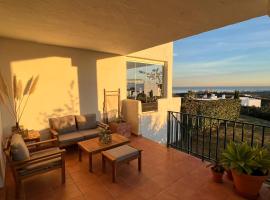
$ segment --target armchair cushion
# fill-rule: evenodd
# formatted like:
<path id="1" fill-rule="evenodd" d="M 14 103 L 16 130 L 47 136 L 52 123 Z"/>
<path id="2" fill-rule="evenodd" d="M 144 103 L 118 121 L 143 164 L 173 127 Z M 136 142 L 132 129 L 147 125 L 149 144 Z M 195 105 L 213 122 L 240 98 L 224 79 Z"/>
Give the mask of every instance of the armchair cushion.
<path id="1" fill-rule="evenodd" d="M 79 115 L 75 116 L 78 129 L 79 130 L 93 129 L 97 127 L 96 114 L 89 114 L 85 115 Z"/>
<path id="2" fill-rule="evenodd" d="M 41 171 L 42 171 L 46 168 L 49 168 L 59 166 L 61 165 L 61 158 L 60 156 L 56 157 L 55 156 L 50 159 L 49 159 L 39 162 L 34 163 L 26 166 L 19 170 L 20 175 L 29 175 L 36 172 Z M 43 156 L 47 156 L 51 154 L 56 153 L 60 150 L 59 148 L 55 147 L 56 148 L 51 148 L 47 149 L 32 153 L 30 156 L 32 158 L 38 158 Z"/>
<path id="3" fill-rule="evenodd" d="M 19 134 L 15 134 L 12 136 L 11 143 L 11 150 L 12 160 L 16 161 L 20 161 L 25 160 L 30 158 L 29 150 L 28 149 L 21 135 Z"/>
<path id="4" fill-rule="evenodd" d="M 76 131 L 76 126 L 75 117 L 73 115 L 69 115 L 67 116 L 55 118 L 50 118 L 49 121 L 50 127 L 55 130 L 60 134 L 63 134 L 72 132 Z"/>

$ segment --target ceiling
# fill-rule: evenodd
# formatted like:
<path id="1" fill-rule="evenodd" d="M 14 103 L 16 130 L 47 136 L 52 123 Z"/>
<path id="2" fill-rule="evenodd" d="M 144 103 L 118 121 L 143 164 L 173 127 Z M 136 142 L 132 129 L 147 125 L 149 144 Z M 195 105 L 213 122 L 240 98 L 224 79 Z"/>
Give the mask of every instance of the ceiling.
<path id="1" fill-rule="evenodd" d="M 5 37 L 27 40 L 41 43 L 80 48 L 119 54 L 127 54 L 172 41 L 207 31 L 267 14 L 268 0 L 166 0 L 81 0 L 77 1 L 71 0 L 0 0 L 0 36 Z"/>

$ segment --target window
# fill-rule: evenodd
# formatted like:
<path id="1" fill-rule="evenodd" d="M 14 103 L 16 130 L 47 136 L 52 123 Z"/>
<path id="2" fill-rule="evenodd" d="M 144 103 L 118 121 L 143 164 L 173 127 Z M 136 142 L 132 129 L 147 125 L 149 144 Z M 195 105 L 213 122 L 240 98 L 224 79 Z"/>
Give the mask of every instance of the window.
<path id="1" fill-rule="evenodd" d="M 137 62 L 129 62 L 131 61 L 127 62 L 127 98 L 131 99 L 135 99 L 139 100 L 146 105 L 147 102 L 150 107 L 150 103 L 155 104 L 156 104 L 158 98 L 162 98 L 164 95 L 164 86 L 163 82 L 164 74 L 164 65 L 160 64 L 143 63 Z"/>

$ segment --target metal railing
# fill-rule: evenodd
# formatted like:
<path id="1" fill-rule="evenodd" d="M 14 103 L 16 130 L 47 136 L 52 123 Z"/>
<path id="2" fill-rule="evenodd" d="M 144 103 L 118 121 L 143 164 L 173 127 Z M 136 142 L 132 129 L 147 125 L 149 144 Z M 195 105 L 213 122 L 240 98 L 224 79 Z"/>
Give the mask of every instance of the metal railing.
<path id="1" fill-rule="evenodd" d="M 193 155 L 202 159 L 203 160 L 216 161 L 219 159 L 221 152 L 225 149 L 228 142 L 233 141 L 246 142 L 250 144 L 251 146 L 256 145 L 270 147 L 270 127 L 266 126 L 239 121 L 234 121 L 190 114 L 177 112 L 168 111 L 167 126 L 167 146 L 180 150 Z"/>

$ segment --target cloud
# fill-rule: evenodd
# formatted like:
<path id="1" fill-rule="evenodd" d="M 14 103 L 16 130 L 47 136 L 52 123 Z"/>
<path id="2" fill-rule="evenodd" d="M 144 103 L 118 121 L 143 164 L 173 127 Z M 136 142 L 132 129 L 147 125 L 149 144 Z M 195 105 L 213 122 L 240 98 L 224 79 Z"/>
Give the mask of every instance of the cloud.
<path id="1" fill-rule="evenodd" d="M 259 83 L 260 84 L 270 84 L 270 56 L 270 21 L 268 17 L 261 17 L 247 21 L 191 37 L 174 42 L 174 71 L 173 75 L 174 83 L 187 83 L 192 85 L 201 83 L 208 84 L 217 84 L 219 80 L 223 80 L 222 83 L 230 84 L 248 84 L 248 81 L 253 84 Z"/>

